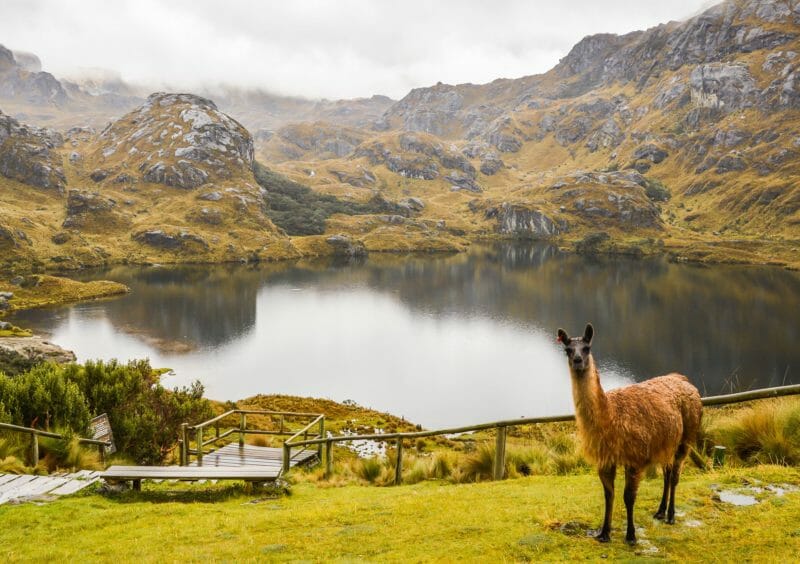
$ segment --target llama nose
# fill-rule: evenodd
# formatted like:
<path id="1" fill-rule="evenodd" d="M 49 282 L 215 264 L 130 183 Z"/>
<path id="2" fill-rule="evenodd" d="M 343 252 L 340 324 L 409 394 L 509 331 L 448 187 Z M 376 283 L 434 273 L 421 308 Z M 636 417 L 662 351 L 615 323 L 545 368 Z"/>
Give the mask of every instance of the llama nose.
<path id="1" fill-rule="evenodd" d="M 578 357 L 580 356 L 573 358 L 573 363 L 577 365 L 582 364 L 583 360 L 582 357 Z"/>

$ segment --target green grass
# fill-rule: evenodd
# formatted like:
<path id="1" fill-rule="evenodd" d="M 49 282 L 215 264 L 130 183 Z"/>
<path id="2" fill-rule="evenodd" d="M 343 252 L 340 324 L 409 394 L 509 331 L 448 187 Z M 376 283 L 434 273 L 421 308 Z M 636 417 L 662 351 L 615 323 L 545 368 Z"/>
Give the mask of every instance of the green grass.
<path id="1" fill-rule="evenodd" d="M 667 526 L 650 518 L 660 495 L 660 477 L 643 481 L 635 514 L 642 541 L 635 549 L 624 544 L 624 511 L 619 490 L 616 501 L 611 544 L 603 545 L 586 536 L 587 529 L 598 526 L 603 501 L 598 480 L 592 473 L 566 476 L 537 476 L 504 481 L 454 485 L 433 481 L 398 487 L 347 486 L 326 488 L 308 483 L 295 485 L 290 496 L 270 498 L 237 486 L 172 486 L 146 484 L 143 493 L 130 492 L 107 497 L 91 494 L 62 499 L 45 505 L 0 506 L 0 558 L 5 562 L 46 561 L 99 561 L 138 562 L 231 560 L 236 561 L 543 561 L 659 558 L 712 561 L 749 560 L 789 561 L 800 551 L 800 492 L 787 493 L 782 497 L 765 494 L 758 506 L 736 507 L 713 500 L 713 486 L 733 487 L 756 480 L 766 483 L 800 483 L 800 473 L 790 467 L 758 466 L 707 473 L 687 472 L 678 489 L 678 524 Z"/>

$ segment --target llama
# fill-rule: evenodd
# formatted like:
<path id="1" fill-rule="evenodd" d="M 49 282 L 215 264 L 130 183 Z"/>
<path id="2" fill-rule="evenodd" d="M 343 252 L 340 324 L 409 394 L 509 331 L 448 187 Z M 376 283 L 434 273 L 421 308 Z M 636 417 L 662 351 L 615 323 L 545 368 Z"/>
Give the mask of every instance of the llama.
<path id="1" fill-rule="evenodd" d="M 692 444 L 696 442 L 702 415 L 702 405 L 699 391 L 682 375 L 674 373 L 604 393 L 590 349 L 594 332 L 592 324 L 587 324 L 583 337 L 570 338 L 563 329 L 558 329 L 558 341 L 562 343 L 568 356 L 578 433 L 584 456 L 597 466 L 605 497 L 605 510 L 603 524 L 596 538 L 601 542 L 609 542 L 615 479 L 617 466 L 625 467 L 624 500 L 627 512 L 627 527 L 626 542 L 636 544 L 633 516 L 634 505 L 641 476 L 648 466 L 658 464 L 662 466 L 664 479 L 662 500 L 654 517 L 673 525 L 675 520 L 675 492 L 682 466 Z"/>

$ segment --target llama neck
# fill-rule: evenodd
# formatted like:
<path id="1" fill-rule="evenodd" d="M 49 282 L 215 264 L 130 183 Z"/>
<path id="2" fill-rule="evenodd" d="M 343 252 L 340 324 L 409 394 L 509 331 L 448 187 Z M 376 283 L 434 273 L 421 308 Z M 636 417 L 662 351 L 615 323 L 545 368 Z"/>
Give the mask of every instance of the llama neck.
<path id="1" fill-rule="evenodd" d="M 588 366 L 583 374 L 578 374 L 570 367 L 573 396 L 576 412 L 576 419 L 579 425 L 587 429 L 603 429 L 609 417 L 609 407 L 606 395 L 600 383 L 599 376 L 593 359 L 590 355 Z"/>

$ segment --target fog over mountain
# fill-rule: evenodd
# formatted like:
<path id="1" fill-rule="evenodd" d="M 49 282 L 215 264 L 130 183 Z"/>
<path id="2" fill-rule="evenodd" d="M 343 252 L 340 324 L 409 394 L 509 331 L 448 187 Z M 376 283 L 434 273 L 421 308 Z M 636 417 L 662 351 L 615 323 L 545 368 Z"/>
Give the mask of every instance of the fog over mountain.
<path id="1" fill-rule="evenodd" d="M 485 83 L 500 77 L 511 78 L 540 73 L 554 66 L 583 36 L 603 32 L 624 33 L 668 21 L 685 19 L 711 4 L 706 0 L 678 0 L 660 3 L 620 0 L 603 1 L 601 10 L 593 0 L 553 2 L 512 0 L 498 2 L 410 0 L 402 3 L 361 0 L 284 2 L 181 0 L 167 2 L 152 0 L 101 1 L 7 0 L 3 4 L 0 26 L 0 42 L 13 50 L 37 53 L 46 69 L 60 77 L 71 77 L 100 69 L 116 70 L 124 81 L 155 87 L 197 89 L 222 83 L 294 96 L 336 98 L 367 97 L 378 93 L 401 99 L 411 88 L 437 83 Z"/>

